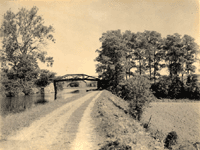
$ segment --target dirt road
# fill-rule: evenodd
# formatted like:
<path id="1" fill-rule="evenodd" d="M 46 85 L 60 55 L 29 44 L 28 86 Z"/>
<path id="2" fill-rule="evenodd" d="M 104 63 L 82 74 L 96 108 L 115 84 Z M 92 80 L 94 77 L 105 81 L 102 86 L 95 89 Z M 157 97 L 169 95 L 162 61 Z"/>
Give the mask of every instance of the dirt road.
<path id="1" fill-rule="evenodd" d="M 95 100 L 102 92 L 91 92 L 83 97 L 72 102 L 68 103 L 56 110 L 44 117 L 38 120 L 33 123 L 29 127 L 25 128 L 14 135 L 10 136 L 7 140 L 0 143 L 0 149 L 11 150 L 49 150 L 68 149 L 66 150 L 73 149 L 73 150 L 80 149 L 78 150 L 85 149 L 94 149 L 95 143 L 95 134 L 92 129 L 93 129 L 90 116 L 91 110 L 93 106 Z"/>

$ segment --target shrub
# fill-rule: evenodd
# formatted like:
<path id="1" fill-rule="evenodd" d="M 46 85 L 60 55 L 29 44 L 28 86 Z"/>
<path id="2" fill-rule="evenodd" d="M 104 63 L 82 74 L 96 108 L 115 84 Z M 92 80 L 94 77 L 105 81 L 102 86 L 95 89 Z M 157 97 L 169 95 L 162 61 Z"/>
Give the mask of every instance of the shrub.
<path id="1" fill-rule="evenodd" d="M 177 142 L 178 136 L 176 132 L 175 131 L 171 131 L 167 136 L 165 140 L 164 141 L 165 144 L 164 145 L 166 148 L 171 149 L 172 149 L 172 145 L 175 145 Z"/>
<path id="2" fill-rule="evenodd" d="M 166 76 L 161 77 L 159 80 L 160 81 L 151 85 L 151 90 L 152 90 L 154 95 L 158 98 L 166 98 L 170 95 L 168 95 L 171 84 L 171 80 L 170 77 Z"/>
<path id="3" fill-rule="evenodd" d="M 200 99 L 200 86 L 198 82 L 197 77 L 196 75 L 189 75 L 187 78 L 186 84 L 183 83 L 178 76 L 175 76 L 175 77 L 171 79 L 170 77 L 166 76 L 161 77 L 158 82 L 151 85 L 151 89 L 153 92 L 154 96 L 155 96 L 158 98 L 172 98 L 170 99 L 177 98 L 175 99 L 183 98 L 196 99 Z"/>
<path id="4" fill-rule="evenodd" d="M 179 98 L 183 98 L 184 88 L 184 84 L 183 83 L 178 76 L 175 76 L 172 80 L 171 84 L 169 88 L 169 93 L 168 93 L 170 98 L 174 98 L 178 99 Z"/>
<path id="5" fill-rule="evenodd" d="M 120 141 L 112 141 L 106 144 L 107 145 L 102 146 L 100 150 L 132 150 L 131 146 L 127 145 L 125 145 L 118 142 Z"/>
<path id="6" fill-rule="evenodd" d="M 197 76 L 195 75 L 190 75 L 187 77 L 187 81 L 186 84 L 184 88 L 186 97 L 188 97 L 190 99 L 200 99 L 200 86 L 198 82 Z"/>
<path id="7" fill-rule="evenodd" d="M 50 80 L 56 77 L 55 76 L 56 73 L 50 71 L 45 69 L 41 69 L 40 72 L 40 73 L 37 80 L 36 79 L 35 84 L 39 87 L 45 87 L 51 83 L 51 81 Z"/>
<path id="8" fill-rule="evenodd" d="M 120 92 L 121 97 L 122 97 L 130 102 L 129 107 L 129 113 L 135 118 L 139 120 L 140 120 L 143 111 L 143 107 L 146 103 L 150 102 L 153 97 L 153 96 L 150 90 L 150 82 L 146 77 L 140 76 L 134 76 L 134 77 L 126 81 L 124 85 L 121 86 L 121 94 Z"/>
<path id="9" fill-rule="evenodd" d="M 6 80 L 3 82 L 2 83 L 3 87 L 1 88 L 3 89 L 6 96 L 8 97 L 12 97 L 17 96 L 20 91 L 22 91 L 22 87 L 20 83 L 20 80 L 16 80 L 12 79 L 13 80 Z"/>
<path id="10" fill-rule="evenodd" d="M 142 103 L 137 103 L 136 101 L 136 103 L 132 101 L 131 101 L 129 105 L 129 114 L 130 114 L 136 119 L 140 121 L 141 119 L 141 115 L 142 117 L 144 103 L 140 102 Z"/>
<path id="11" fill-rule="evenodd" d="M 21 84 L 22 88 L 22 92 L 26 95 L 30 95 L 32 93 L 32 89 L 34 86 L 34 82 L 30 81 L 23 81 L 22 79 Z"/>
<path id="12" fill-rule="evenodd" d="M 2 99 L 1 102 L 1 110 L 3 115 L 6 115 L 10 113 L 15 113 L 23 111 L 27 109 L 28 108 L 32 107 L 32 104 L 33 106 L 35 99 L 36 101 L 36 97 L 22 96 L 17 96 L 15 97 L 7 97 Z"/>
<path id="13" fill-rule="evenodd" d="M 200 98 L 200 86 L 196 85 L 192 86 L 192 85 L 187 86 L 189 85 L 185 85 L 184 87 L 185 93 L 185 97 L 191 99 L 195 99 L 199 100 Z"/>
<path id="14" fill-rule="evenodd" d="M 125 98 L 124 99 L 128 100 L 132 100 L 134 99 L 135 101 L 141 99 L 139 98 L 144 98 L 146 100 L 150 98 L 152 98 L 152 94 L 150 90 L 150 82 L 146 77 L 140 76 L 133 76 L 135 77 L 131 78 L 125 82 L 126 83 L 122 86 L 121 90 L 122 89 L 121 95 Z"/>

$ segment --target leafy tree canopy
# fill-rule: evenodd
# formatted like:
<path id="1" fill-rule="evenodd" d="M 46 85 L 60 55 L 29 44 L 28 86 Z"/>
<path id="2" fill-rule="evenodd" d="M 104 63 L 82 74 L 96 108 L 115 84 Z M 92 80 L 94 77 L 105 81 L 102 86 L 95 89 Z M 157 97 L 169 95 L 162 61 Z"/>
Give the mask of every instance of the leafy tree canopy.
<path id="1" fill-rule="evenodd" d="M 42 82 L 47 82 L 44 76 L 46 75 L 49 79 L 49 73 L 41 72 L 38 65 L 38 60 L 44 63 L 47 63 L 47 66 L 52 66 L 54 61 L 53 62 L 53 57 L 48 57 L 47 52 L 42 49 L 46 46 L 48 41 L 56 42 L 52 34 L 54 32 L 54 28 L 51 26 L 45 26 L 43 18 L 37 14 L 38 8 L 33 6 L 29 11 L 25 8 L 21 8 L 16 14 L 10 10 L 9 10 L 4 14 L 3 21 L 0 27 L 0 36 L 2 39 L 2 47 L 0 50 L 0 59 L 2 60 L 2 64 L 1 68 L 4 74 L 3 73 L 2 79 L 4 79 L 3 84 L 9 96 L 10 95 L 16 95 L 15 91 L 23 89 L 24 94 L 29 94 L 31 90 L 34 86 L 34 82 L 39 78 L 45 80 Z M 39 83 L 45 86 L 49 83 Z M 45 75 L 40 75 L 44 73 Z"/>
<path id="2" fill-rule="evenodd" d="M 3 37 L 2 46 L 3 51 L 1 51 L 2 55 L 1 55 L 4 60 L 8 61 L 10 65 L 14 68 L 19 66 L 20 63 L 23 63 L 23 60 L 28 59 L 26 60 L 31 60 L 31 62 L 36 62 L 36 60 L 40 60 L 42 62 L 47 62 L 48 65 L 52 66 L 53 62 L 53 57 L 46 57 L 47 53 L 41 49 L 47 44 L 47 39 L 52 41 L 55 42 L 55 40 L 52 34 L 50 34 L 54 32 L 54 28 L 51 26 L 46 26 L 45 27 L 43 18 L 41 16 L 37 15 L 38 9 L 37 7 L 34 7 L 29 10 L 25 8 L 20 8 L 18 13 L 14 13 L 10 10 L 7 11 L 4 15 L 4 17 L 3 22 L 0 29 L 1 31 L 1 36 Z"/>
<path id="3" fill-rule="evenodd" d="M 56 73 L 55 72 L 51 72 L 51 71 L 45 69 L 41 69 L 39 75 L 38 79 L 35 81 L 35 84 L 40 87 L 44 87 L 50 84 L 52 79 L 55 78 Z"/>
<path id="4" fill-rule="evenodd" d="M 176 33 L 172 35 L 169 35 L 164 39 L 165 61 L 166 62 L 171 76 L 175 75 L 179 75 L 180 73 L 184 74 L 186 73 L 188 74 L 192 72 L 195 72 L 195 68 L 194 63 L 197 59 L 196 57 L 199 52 L 199 47 L 195 41 L 191 36 L 187 35 L 182 36 Z"/>

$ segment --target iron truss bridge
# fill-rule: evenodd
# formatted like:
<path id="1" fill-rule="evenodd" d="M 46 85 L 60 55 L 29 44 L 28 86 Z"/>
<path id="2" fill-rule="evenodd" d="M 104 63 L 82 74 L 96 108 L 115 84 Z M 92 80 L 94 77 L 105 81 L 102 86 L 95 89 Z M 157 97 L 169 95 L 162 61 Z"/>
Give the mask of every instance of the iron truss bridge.
<path id="1" fill-rule="evenodd" d="M 67 81 L 83 81 L 87 80 L 92 81 L 97 81 L 97 89 L 102 89 L 102 85 L 103 85 L 102 83 L 106 81 L 103 81 L 98 78 L 84 74 L 66 74 L 66 75 L 58 77 L 55 78 L 50 81 L 53 81 L 54 85 L 55 96 L 54 97 L 55 101 L 57 98 L 57 87 L 56 83 L 58 82 Z"/>
<path id="2" fill-rule="evenodd" d="M 55 78 L 54 81 L 54 82 L 65 81 L 71 81 L 84 80 L 95 81 L 99 81 L 100 79 L 95 77 L 84 74 L 66 74 L 66 75 L 59 77 Z"/>

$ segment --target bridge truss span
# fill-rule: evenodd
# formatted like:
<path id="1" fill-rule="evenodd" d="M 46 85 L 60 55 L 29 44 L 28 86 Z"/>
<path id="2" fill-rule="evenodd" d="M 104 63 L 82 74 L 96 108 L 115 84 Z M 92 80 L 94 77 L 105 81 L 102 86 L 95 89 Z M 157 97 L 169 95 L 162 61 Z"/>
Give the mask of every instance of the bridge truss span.
<path id="1" fill-rule="evenodd" d="M 54 81 L 58 82 L 61 81 L 69 81 L 84 80 L 95 81 L 99 81 L 99 78 L 98 78 L 84 74 L 68 74 L 63 76 L 62 76 L 54 80 Z"/>
<path id="2" fill-rule="evenodd" d="M 66 75 L 58 77 L 53 79 L 54 87 L 55 94 L 54 98 L 56 101 L 57 97 L 57 88 L 56 84 L 57 82 L 68 81 L 84 81 L 85 83 L 85 80 L 93 81 L 97 81 L 97 88 L 100 89 L 101 81 L 100 79 L 95 77 L 84 74 L 66 74 Z"/>

